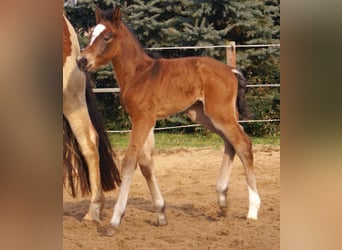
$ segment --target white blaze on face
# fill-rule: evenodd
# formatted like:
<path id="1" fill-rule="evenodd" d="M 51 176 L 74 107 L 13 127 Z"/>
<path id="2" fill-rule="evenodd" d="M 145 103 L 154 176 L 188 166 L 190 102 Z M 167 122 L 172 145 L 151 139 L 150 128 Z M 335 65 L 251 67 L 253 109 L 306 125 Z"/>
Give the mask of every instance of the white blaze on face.
<path id="1" fill-rule="evenodd" d="M 104 25 L 100 24 L 99 24 L 94 28 L 89 45 L 90 47 L 92 44 L 95 40 L 106 28 Z"/>

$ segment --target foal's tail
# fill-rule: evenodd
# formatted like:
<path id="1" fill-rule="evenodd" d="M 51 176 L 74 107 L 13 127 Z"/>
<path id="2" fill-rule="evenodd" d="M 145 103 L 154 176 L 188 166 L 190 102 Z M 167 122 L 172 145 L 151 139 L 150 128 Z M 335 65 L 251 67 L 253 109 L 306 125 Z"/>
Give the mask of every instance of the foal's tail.
<path id="1" fill-rule="evenodd" d="M 236 76 L 238 80 L 238 90 L 236 104 L 238 109 L 239 115 L 242 119 L 251 117 L 251 113 L 249 112 L 245 97 L 246 87 L 247 83 L 246 79 L 240 71 L 236 69 L 231 70 L 233 71 L 233 72 Z"/>
<path id="2" fill-rule="evenodd" d="M 121 184 L 120 173 L 114 160 L 115 156 L 110 144 L 108 136 L 105 131 L 101 117 L 96 108 L 94 95 L 89 78 L 87 75 L 86 88 L 86 99 L 89 115 L 93 125 L 98 134 L 98 148 L 100 160 L 100 169 L 102 189 L 105 191 L 109 191 L 114 189 Z M 82 154 L 81 154 L 79 146 L 67 120 L 63 114 L 63 155 L 64 177 L 64 184 L 66 184 L 66 178 L 68 178 L 69 190 L 72 196 L 76 196 L 78 190 L 80 190 L 83 196 L 89 194 L 91 190 L 90 187 L 89 172 L 87 164 Z"/>

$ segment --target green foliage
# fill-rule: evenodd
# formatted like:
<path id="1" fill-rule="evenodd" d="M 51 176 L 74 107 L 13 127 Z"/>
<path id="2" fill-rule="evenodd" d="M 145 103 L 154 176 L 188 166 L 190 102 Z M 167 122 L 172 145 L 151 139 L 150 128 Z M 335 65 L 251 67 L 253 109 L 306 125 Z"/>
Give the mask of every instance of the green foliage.
<path id="1" fill-rule="evenodd" d="M 253 119 L 257 120 L 280 119 L 280 96 L 279 89 L 267 88 L 250 88 L 247 97 L 247 101 L 249 108 L 250 112 L 253 113 Z M 256 123 L 241 123 L 248 135 L 254 136 L 275 135 L 279 134 L 280 130 L 279 122 L 275 121 L 276 122 Z"/>
<path id="2" fill-rule="evenodd" d="M 66 14 L 77 29 L 81 46 L 86 46 L 91 27 L 95 25 L 94 9 L 97 4 L 102 8 L 121 6 L 123 11 L 123 19 L 135 33 L 138 39 L 144 47 L 187 46 L 212 45 L 220 45 L 225 44 L 227 40 L 234 41 L 238 44 L 259 44 L 280 43 L 280 0 L 214 0 L 210 1 L 198 0 L 151 0 L 147 1 L 137 0 L 122 1 L 108 0 L 78 0 L 76 5 L 65 7 Z M 237 64 L 247 78 L 249 84 L 280 83 L 280 51 L 278 47 L 268 48 L 237 49 Z M 249 106 L 254 115 L 254 119 L 280 118 L 280 88 L 254 88 L 247 91 L 247 99 Z M 97 94 L 98 104 L 105 118 L 105 122 L 108 129 L 126 129 L 130 127 L 128 119 L 122 108 L 117 94 Z M 210 56 L 225 63 L 225 49 L 198 49 L 196 50 L 164 50 L 159 52 L 163 57 L 170 58 L 185 56 Z M 280 123 L 261 123 L 243 124 L 246 131 L 251 135 L 279 134 Z M 117 87 L 111 66 L 107 66 L 100 69 L 93 77 L 97 87 Z M 192 123 L 182 115 L 177 115 L 162 121 L 158 121 L 157 127 L 181 125 Z M 207 132 L 201 128 L 188 128 L 181 132 L 195 132 L 205 135 Z"/>

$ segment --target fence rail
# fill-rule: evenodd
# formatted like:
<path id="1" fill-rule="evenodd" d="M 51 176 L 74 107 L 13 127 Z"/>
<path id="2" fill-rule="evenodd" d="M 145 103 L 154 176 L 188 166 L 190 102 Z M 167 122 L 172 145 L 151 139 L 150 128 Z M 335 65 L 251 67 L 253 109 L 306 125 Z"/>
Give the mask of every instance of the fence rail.
<path id="1" fill-rule="evenodd" d="M 120 88 L 93 88 L 93 92 L 96 93 L 118 93 L 120 92 Z M 247 85 L 245 86 L 249 88 L 258 87 L 280 87 L 280 84 L 256 84 L 254 85 Z"/>
<path id="2" fill-rule="evenodd" d="M 148 50 L 170 50 L 185 49 L 183 50 L 192 49 L 202 49 L 221 48 L 234 48 L 232 47 L 239 48 L 257 48 L 276 47 L 280 47 L 280 44 L 269 44 L 251 45 L 234 45 L 229 44 L 225 45 L 217 45 L 191 46 L 183 46 L 165 47 L 155 47 L 145 48 Z"/>
<path id="3" fill-rule="evenodd" d="M 154 131 L 158 131 L 175 129 L 184 128 L 196 127 L 200 127 L 203 125 L 199 124 L 190 124 L 188 125 L 183 125 L 166 127 L 162 127 L 154 128 Z M 237 122 L 242 123 L 248 123 L 265 122 L 280 122 L 280 119 L 270 119 L 266 120 L 240 120 Z M 130 130 L 108 130 L 105 132 L 110 133 L 129 133 L 132 131 Z"/>

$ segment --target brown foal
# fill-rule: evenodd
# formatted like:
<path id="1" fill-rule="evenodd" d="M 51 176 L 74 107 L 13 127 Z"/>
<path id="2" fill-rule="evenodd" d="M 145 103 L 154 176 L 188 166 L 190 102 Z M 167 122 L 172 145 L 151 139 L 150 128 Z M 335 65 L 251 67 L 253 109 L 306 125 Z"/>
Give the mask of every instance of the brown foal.
<path id="1" fill-rule="evenodd" d="M 122 183 L 118 199 L 114 208 L 114 212 L 111 223 L 114 227 L 118 227 L 126 208 L 130 184 L 135 170 L 138 164 L 143 175 L 146 179 L 157 215 L 157 221 L 159 225 L 167 224 L 164 200 L 159 189 L 154 173 L 154 165 L 152 155 L 154 144 L 154 138 L 153 131 L 156 120 L 165 118 L 178 112 L 185 112 L 193 121 L 201 124 L 208 129 L 220 135 L 224 142 L 225 149 L 217 184 L 218 202 L 222 211 L 226 211 L 228 185 L 231 166 L 235 153 L 239 156 L 245 169 L 249 193 L 249 210 L 246 218 L 257 219 L 260 202 L 253 170 L 253 158 L 251 140 L 244 132 L 238 121 L 238 115 L 245 111 L 245 104 L 243 86 L 238 83 L 238 77 L 243 77 L 239 71 L 208 57 L 192 57 L 173 59 L 154 59 L 146 54 L 137 40 L 121 20 L 121 10 L 117 8 L 109 11 L 96 10 L 96 18 L 97 24 L 93 30 L 90 41 L 78 58 L 78 65 L 84 71 L 94 71 L 100 66 L 110 62 L 112 63 L 121 92 L 121 102 L 131 119 L 132 129 L 128 147 L 122 162 Z"/>

